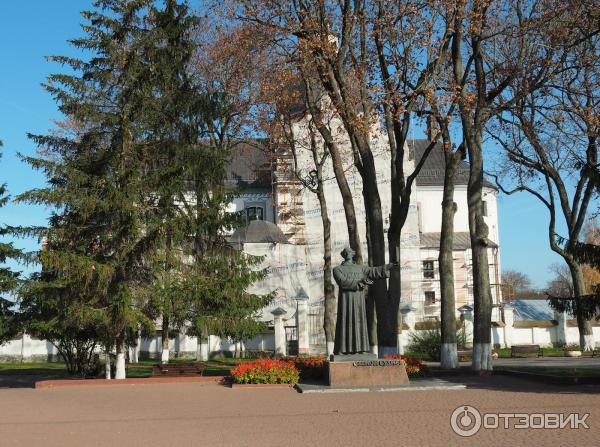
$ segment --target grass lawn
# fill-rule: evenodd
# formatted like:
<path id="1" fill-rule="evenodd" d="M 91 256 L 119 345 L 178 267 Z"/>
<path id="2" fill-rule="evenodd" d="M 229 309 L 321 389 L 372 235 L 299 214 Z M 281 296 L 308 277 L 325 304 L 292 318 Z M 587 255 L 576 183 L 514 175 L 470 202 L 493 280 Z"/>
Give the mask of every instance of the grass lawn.
<path id="1" fill-rule="evenodd" d="M 242 359 L 230 358 L 224 358 L 206 361 L 203 376 L 218 376 L 229 375 L 230 368 L 243 361 L 249 361 L 256 360 L 253 358 L 246 358 Z M 127 377 L 138 378 L 150 377 L 152 373 L 152 366 L 157 364 L 159 360 L 153 359 L 147 359 L 145 360 L 140 360 L 138 364 L 129 364 L 127 367 Z M 169 360 L 169 363 L 190 363 L 196 361 L 193 359 L 175 358 Z"/>
<path id="2" fill-rule="evenodd" d="M 0 363 L 0 375 L 39 375 L 63 377 L 67 376 L 66 364 L 58 362 L 37 362 L 27 363 L 15 362 L 13 363 Z"/>
<path id="3" fill-rule="evenodd" d="M 12 363 L 0 363 L 0 375 L 39 375 L 55 377 L 68 377 L 65 363 L 59 362 L 44 362 L 26 363 L 14 362 Z M 231 367 L 242 361 L 249 361 L 255 359 L 245 359 L 223 358 L 224 359 L 212 360 L 205 362 L 204 376 L 215 376 L 228 375 Z M 128 364 L 126 373 L 128 378 L 143 378 L 152 376 L 152 366 L 159 362 L 155 359 L 145 359 L 136 364 Z M 192 359 L 178 358 L 170 359 L 170 363 L 190 363 L 195 361 Z M 103 378 L 103 367 L 102 372 L 99 378 Z"/>

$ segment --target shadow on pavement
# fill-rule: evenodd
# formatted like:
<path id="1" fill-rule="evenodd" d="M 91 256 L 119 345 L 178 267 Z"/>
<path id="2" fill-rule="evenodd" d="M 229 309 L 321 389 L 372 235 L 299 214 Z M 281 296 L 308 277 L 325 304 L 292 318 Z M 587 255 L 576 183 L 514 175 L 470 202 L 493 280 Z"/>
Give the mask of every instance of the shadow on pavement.
<path id="1" fill-rule="evenodd" d="M 543 383 L 532 379 L 494 374 L 490 376 L 481 376 L 473 374 L 440 374 L 435 376 L 452 383 L 465 384 L 468 389 L 475 389 L 514 392 L 541 393 L 570 394 L 600 394 L 600 385 L 594 384 L 561 384 Z"/>
<path id="2" fill-rule="evenodd" d="M 0 389 L 13 388 L 34 388 L 37 381 L 56 378 L 56 376 L 34 375 L 0 375 Z"/>

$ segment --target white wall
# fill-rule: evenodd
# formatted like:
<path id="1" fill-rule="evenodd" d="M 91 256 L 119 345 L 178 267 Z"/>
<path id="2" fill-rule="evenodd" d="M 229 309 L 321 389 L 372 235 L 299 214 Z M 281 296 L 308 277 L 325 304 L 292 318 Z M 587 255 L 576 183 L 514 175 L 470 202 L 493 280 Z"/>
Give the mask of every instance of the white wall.
<path id="1" fill-rule="evenodd" d="M 443 197 L 443 192 L 442 187 L 422 186 L 417 185 L 415 199 L 419 205 L 420 223 L 421 226 L 420 231 L 424 233 L 441 232 L 441 205 Z M 454 199 L 457 204 L 457 211 L 455 215 L 454 228 L 456 232 L 469 232 L 468 217 L 467 192 L 467 185 L 458 185 L 455 190 Z M 498 215 L 497 206 L 497 192 L 490 188 L 484 188 L 484 195 L 483 200 L 487 201 L 487 216 L 485 220 L 489 228 L 489 238 L 499 245 Z"/>
<path id="2" fill-rule="evenodd" d="M 27 334 L 25 334 L 17 338 L 9 341 L 3 345 L 0 345 L 0 361 L 43 361 L 54 360 L 58 353 L 55 347 L 50 342 L 33 338 Z"/>

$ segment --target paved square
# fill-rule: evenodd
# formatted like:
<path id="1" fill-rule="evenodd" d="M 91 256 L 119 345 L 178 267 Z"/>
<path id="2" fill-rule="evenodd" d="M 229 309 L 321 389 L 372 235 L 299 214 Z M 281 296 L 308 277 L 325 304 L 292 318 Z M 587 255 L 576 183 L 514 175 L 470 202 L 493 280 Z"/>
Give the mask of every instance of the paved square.
<path id="1" fill-rule="evenodd" d="M 495 376 L 468 378 L 467 390 L 422 391 L 375 393 L 300 394 L 291 389 L 231 389 L 215 384 L 180 384 L 61 388 L 36 390 L 30 389 L 0 389 L 0 445 L 8 447 L 59 446 L 245 446 L 438 446 L 468 445 L 481 446 L 522 446 L 597 445 L 600 433 L 600 386 L 583 386 L 560 388 L 550 385 L 541 385 L 515 378 Z M 454 409 L 464 404 L 473 406 L 481 412 L 529 413 L 552 412 L 589 412 L 589 429 L 569 430 L 481 430 L 471 438 L 461 438 L 450 429 L 450 417 Z"/>

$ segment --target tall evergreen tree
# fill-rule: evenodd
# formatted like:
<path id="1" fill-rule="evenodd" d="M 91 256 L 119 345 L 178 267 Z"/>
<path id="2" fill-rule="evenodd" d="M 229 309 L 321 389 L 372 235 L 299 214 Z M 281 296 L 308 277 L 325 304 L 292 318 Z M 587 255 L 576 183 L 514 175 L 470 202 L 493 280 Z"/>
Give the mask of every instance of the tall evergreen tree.
<path id="1" fill-rule="evenodd" d="M 225 212 L 226 207 L 233 201 L 238 191 L 225 184 L 227 166 L 239 142 L 233 137 L 229 125 L 237 112 L 226 93 L 203 94 L 202 102 L 205 112 L 190 119 L 197 123 L 198 143 L 187 150 L 185 176 L 188 180 L 189 191 L 179 196 L 185 231 L 189 238 L 183 253 L 193 261 L 185 273 L 184 290 L 191 306 L 189 318 L 192 323 L 192 329 L 199 339 L 199 360 L 206 360 L 208 353 L 207 339 L 209 334 L 226 337 L 236 343 L 259 334 L 265 325 L 256 321 L 256 313 L 271 301 L 273 294 L 258 294 L 250 292 L 252 285 L 264 278 L 266 273 L 260 268 L 262 259 L 231 248 L 226 239 L 226 234 L 234 229 L 246 224 L 242 214 Z"/>
<path id="2" fill-rule="evenodd" d="M 81 13 L 88 22 L 82 27 L 86 35 L 70 42 L 78 49 L 94 53 L 88 60 L 53 55 L 49 60 L 67 65 L 74 73 L 51 75 L 45 87 L 54 97 L 61 112 L 78 125 L 77 135 L 29 135 L 37 144 L 47 150 L 49 156 L 44 158 L 24 157 L 33 167 L 44 171 L 48 178 L 48 187 L 23 194 L 19 199 L 55 208 L 49 228 L 40 234 L 47 239 L 49 249 L 40 254 L 44 269 L 53 273 L 49 278 L 37 278 L 58 291 L 65 283 L 75 288 L 85 310 L 91 309 L 103 315 L 106 322 L 106 341 L 108 345 L 116 342 L 117 358 L 116 378 L 125 378 L 124 342 L 126 330 L 144 321 L 136 298 L 148 275 L 145 258 L 154 247 L 159 228 L 145 227 L 145 220 L 153 204 L 153 197 L 145 180 L 149 168 L 144 116 L 151 86 L 149 68 L 142 56 L 147 31 L 144 15 L 152 2 L 148 0 L 99 0 L 94 3 L 95 10 Z"/>
<path id="3" fill-rule="evenodd" d="M 149 155 L 153 163 L 146 179 L 156 198 L 155 205 L 146 225 L 158 228 L 158 250 L 150 261 L 153 275 L 153 286 L 151 290 L 151 308 L 155 316 L 160 318 L 162 323 L 162 350 L 161 361 L 166 364 L 169 359 L 169 334 L 172 329 L 183 327 L 189 314 L 189 301 L 182 292 L 182 270 L 186 269 L 181 248 L 188 242 L 179 197 L 189 190 L 185 166 L 189 161 L 186 155 L 199 140 L 199 129 L 195 117 L 204 115 L 204 107 L 200 87 L 190 74 L 190 63 L 195 51 L 193 33 L 198 20 L 190 14 L 186 2 L 180 3 L 174 0 L 167 0 L 162 7 L 150 6 L 147 18 L 150 30 L 146 39 L 143 54 L 146 63 L 151 67 L 150 81 L 152 88 L 144 116 L 149 138 Z"/>
<path id="4" fill-rule="evenodd" d="M 19 259 L 23 256 L 21 251 L 15 248 L 13 244 L 0 241 L 0 345 L 11 338 L 16 333 L 15 312 L 13 308 L 13 302 L 7 298 L 7 295 L 13 292 L 16 288 L 20 274 L 11 270 L 6 264 L 7 260 L 12 259 Z M 6 189 L 6 184 L 0 184 L 0 207 L 5 206 L 9 199 Z M 0 238 L 11 232 L 10 228 L 4 226 L 0 226 Z M 0 148 L 4 145 L 0 139 Z"/>

